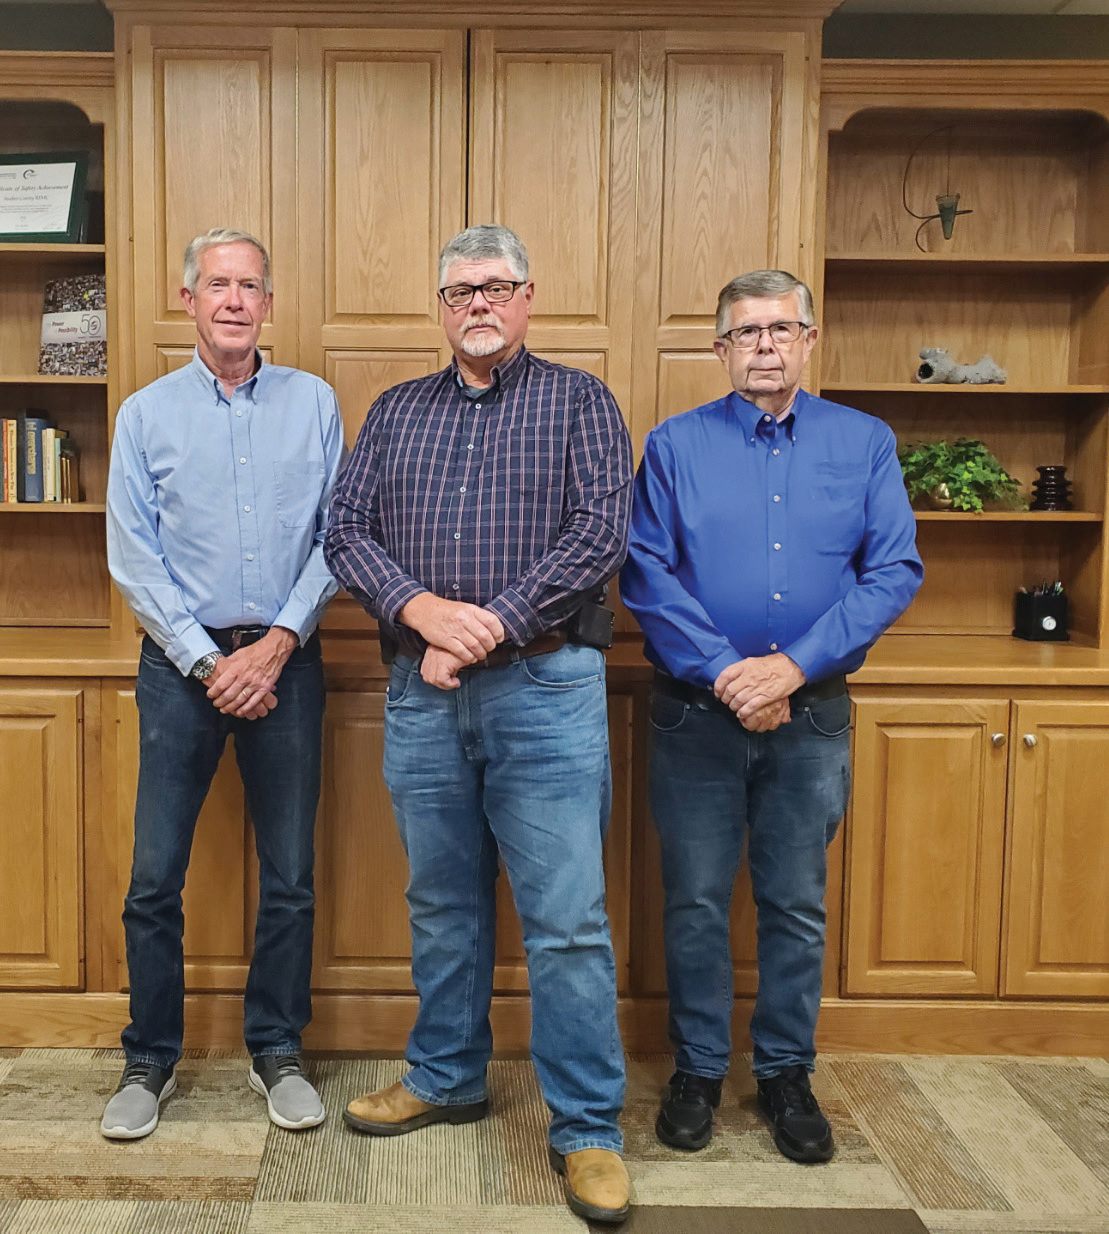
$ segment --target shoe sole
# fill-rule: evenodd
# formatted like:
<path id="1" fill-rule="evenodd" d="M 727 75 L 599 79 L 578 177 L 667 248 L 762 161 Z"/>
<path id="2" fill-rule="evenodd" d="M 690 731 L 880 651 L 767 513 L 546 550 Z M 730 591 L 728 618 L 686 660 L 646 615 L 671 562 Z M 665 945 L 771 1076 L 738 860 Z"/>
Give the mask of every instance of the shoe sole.
<path id="1" fill-rule="evenodd" d="M 133 1129 L 118 1127 L 107 1128 L 102 1121 L 100 1125 L 100 1132 L 106 1138 L 117 1140 L 133 1140 L 142 1138 L 150 1134 L 156 1127 L 159 1121 L 161 1104 L 169 1098 L 177 1087 L 176 1076 L 172 1075 L 158 1098 L 154 1117 L 147 1123 L 138 1128 Z"/>
<path id="2" fill-rule="evenodd" d="M 656 1136 L 660 1142 L 667 1146 L 684 1151 L 698 1151 L 708 1145 L 712 1138 L 713 1128 L 711 1121 L 706 1129 L 696 1136 L 669 1131 L 669 1125 L 660 1115 L 656 1120 L 655 1128 Z"/>
<path id="3" fill-rule="evenodd" d="M 775 1125 L 772 1117 L 760 1098 L 757 1103 L 759 1112 L 770 1128 L 775 1145 L 781 1154 L 789 1159 L 802 1164 L 821 1164 L 831 1160 L 835 1152 L 834 1137 L 829 1133 L 828 1139 L 808 1150 L 797 1150 L 782 1135 Z"/>
<path id="4" fill-rule="evenodd" d="M 326 1109 L 319 1115 L 309 1115 L 297 1122 L 285 1118 L 276 1111 L 268 1092 L 263 1082 L 252 1067 L 248 1070 L 248 1084 L 255 1092 L 266 1099 L 269 1119 L 276 1125 L 289 1131 L 305 1130 L 322 1124 L 326 1118 Z"/>
<path id="5" fill-rule="evenodd" d="M 575 1194 L 569 1184 L 564 1156 L 548 1144 L 549 1161 L 553 1170 L 566 1180 L 565 1192 L 569 1208 L 577 1215 L 587 1220 L 616 1225 L 624 1222 L 630 1211 L 630 1203 L 626 1203 L 621 1209 L 603 1208 L 586 1203 Z"/>
<path id="6" fill-rule="evenodd" d="M 380 1136 L 399 1136 L 429 1125 L 440 1123 L 459 1125 L 475 1122 L 485 1118 L 489 1109 L 489 1102 L 487 1098 L 480 1102 L 463 1105 L 438 1106 L 401 1122 L 392 1123 L 378 1122 L 362 1119 L 345 1110 L 342 1119 L 350 1127 L 359 1133 Z"/>

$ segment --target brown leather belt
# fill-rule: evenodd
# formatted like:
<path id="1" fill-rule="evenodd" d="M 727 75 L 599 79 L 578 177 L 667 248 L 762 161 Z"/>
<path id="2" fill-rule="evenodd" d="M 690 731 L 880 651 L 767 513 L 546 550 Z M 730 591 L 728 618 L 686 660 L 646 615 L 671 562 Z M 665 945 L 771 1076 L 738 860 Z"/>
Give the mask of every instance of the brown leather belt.
<path id="1" fill-rule="evenodd" d="M 223 629 L 204 627 L 206 631 L 221 651 L 236 651 L 241 647 L 257 642 L 269 632 L 270 627 L 262 626 L 239 626 Z"/>
<path id="2" fill-rule="evenodd" d="M 735 713 L 716 697 L 712 690 L 656 672 L 654 678 L 654 689 L 660 693 L 703 709 L 723 712 L 730 716 Z M 814 683 L 805 683 L 789 696 L 792 709 L 841 696 L 846 693 L 846 681 L 844 675 L 840 674 Z"/>
<path id="3" fill-rule="evenodd" d="M 475 670 L 503 667 L 527 658 L 556 651 L 567 643 L 567 635 L 562 632 L 551 632 L 538 636 L 523 646 L 507 643 L 503 643 L 487 654 L 485 658 L 465 667 Z"/>

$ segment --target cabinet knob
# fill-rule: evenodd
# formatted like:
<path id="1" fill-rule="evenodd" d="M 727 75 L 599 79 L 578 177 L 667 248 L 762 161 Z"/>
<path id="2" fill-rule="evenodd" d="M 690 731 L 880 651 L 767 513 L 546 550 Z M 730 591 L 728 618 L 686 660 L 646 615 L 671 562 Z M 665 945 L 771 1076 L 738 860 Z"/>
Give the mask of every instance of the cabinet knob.
<path id="1" fill-rule="evenodd" d="M 1033 734 L 1029 733 L 1023 735 L 1023 743 L 1028 748 L 1034 748 L 1038 743 L 1038 738 Z"/>
<path id="2" fill-rule="evenodd" d="M 1004 733 L 999 732 L 991 735 L 990 741 L 995 748 L 1002 748 L 1005 744 L 1006 738 Z"/>

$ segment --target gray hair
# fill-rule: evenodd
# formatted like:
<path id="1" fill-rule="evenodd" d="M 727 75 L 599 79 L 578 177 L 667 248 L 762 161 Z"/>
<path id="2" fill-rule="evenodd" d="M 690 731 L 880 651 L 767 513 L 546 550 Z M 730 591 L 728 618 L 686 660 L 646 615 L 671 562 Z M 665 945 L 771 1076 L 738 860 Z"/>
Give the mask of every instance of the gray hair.
<path id="1" fill-rule="evenodd" d="M 225 228 L 213 228 L 207 232 L 197 236 L 190 242 L 185 250 L 183 268 L 183 285 L 195 296 L 199 272 L 199 263 L 200 255 L 209 248 L 232 243 L 250 243 L 261 253 L 264 290 L 267 295 L 272 294 L 272 283 L 270 259 L 265 246 L 254 236 L 243 231 Z"/>
<path id="2" fill-rule="evenodd" d="M 742 299 L 777 298 L 796 292 L 798 296 L 799 311 L 805 325 L 811 327 L 815 322 L 812 292 L 807 285 L 788 272 L 780 270 L 760 270 L 747 273 L 734 278 L 722 288 L 719 294 L 716 316 L 716 331 L 718 336 L 722 336 L 727 323 L 728 312 L 732 305 Z"/>
<path id="3" fill-rule="evenodd" d="M 443 285 L 449 269 L 454 262 L 461 260 L 486 260 L 503 259 L 508 265 L 515 281 L 527 282 L 529 278 L 528 256 L 524 245 L 518 236 L 509 228 L 496 224 L 482 224 L 469 227 L 456 235 L 444 246 L 439 257 L 439 285 Z"/>

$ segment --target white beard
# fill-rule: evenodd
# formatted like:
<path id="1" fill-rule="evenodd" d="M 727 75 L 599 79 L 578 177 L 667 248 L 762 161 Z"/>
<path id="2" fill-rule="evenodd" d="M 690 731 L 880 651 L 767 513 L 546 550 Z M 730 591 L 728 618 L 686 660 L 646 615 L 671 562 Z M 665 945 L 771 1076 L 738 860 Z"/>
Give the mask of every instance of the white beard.
<path id="1" fill-rule="evenodd" d="M 460 343 L 462 351 L 469 356 L 477 358 L 486 357 L 494 354 L 506 347 L 506 340 L 499 324 L 494 321 L 475 323 L 486 326 L 496 333 L 492 335 L 471 337 L 472 327 L 463 333 Z"/>

